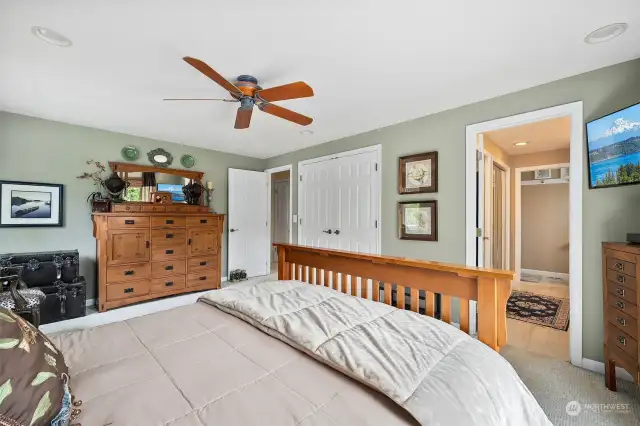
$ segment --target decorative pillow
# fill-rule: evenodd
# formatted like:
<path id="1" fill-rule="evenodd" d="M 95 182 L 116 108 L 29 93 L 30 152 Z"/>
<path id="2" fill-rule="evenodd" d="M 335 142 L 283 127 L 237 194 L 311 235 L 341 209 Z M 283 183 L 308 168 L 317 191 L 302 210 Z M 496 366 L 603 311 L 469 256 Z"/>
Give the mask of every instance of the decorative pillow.
<path id="1" fill-rule="evenodd" d="M 22 426 L 49 425 L 67 425 L 73 413 L 72 398 L 68 387 L 69 375 L 63 356 L 47 337 L 29 323 L 9 310 L 0 308 L 0 425 Z"/>

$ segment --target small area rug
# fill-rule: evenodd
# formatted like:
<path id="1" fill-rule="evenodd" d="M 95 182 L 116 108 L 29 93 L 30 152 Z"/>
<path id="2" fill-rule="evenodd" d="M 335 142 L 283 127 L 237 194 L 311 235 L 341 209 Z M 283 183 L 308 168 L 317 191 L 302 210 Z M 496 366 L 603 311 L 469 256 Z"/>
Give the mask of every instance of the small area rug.
<path id="1" fill-rule="evenodd" d="M 513 290 L 507 304 L 507 317 L 518 320 L 563 331 L 567 331 L 569 324 L 569 300 L 561 298 Z"/>

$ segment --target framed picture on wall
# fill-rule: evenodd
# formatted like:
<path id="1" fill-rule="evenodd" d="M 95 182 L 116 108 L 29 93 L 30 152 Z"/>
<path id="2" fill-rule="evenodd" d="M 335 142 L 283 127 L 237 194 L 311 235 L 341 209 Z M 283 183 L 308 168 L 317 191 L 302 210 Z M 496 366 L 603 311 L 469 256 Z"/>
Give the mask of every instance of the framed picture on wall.
<path id="1" fill-rule="evenodd" d="M 63 185 L 57 184 L 5 181 L 0 181 L 0 227 L 59 227 L 63 225 Z"/>
<path id="2" fill-rule="evenodd" d="M 437 200 L 429 200 L 427 201 L 414 201 L 398 202 L 398 209 L 399 238 L 407 240 L 432 241 L 437 241 Z"/>
<path id="3" fill-rule="evenodd" d="M 438 167 L 438 152 L 426 152 L 428 153 L 416 154 L 399 158 L 398 185 L 398 194 L 429 193 L 437 192 L 438 176 L 437 177 Z"/>

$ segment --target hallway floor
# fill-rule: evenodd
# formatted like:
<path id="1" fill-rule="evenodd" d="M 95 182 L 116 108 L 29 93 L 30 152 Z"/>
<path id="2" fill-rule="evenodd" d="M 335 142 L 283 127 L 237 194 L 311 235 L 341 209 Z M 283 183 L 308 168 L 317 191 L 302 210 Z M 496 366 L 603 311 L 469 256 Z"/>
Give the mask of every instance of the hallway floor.
<path id="1" fill-rule="evenodd" d="M 570 355 L 569 347 L 570 347 L 569 331 L 562 331 L 509 318 L 507 318 L 508 345 L 538 354 L 562 360 L 570 360 Z M 512 290 L 524 291 L 542 295 L 552 296 L 569 299 L 569 287 L 567 284 L 551 283 L 537 283 L 514 281 L 512 285 Z"/>

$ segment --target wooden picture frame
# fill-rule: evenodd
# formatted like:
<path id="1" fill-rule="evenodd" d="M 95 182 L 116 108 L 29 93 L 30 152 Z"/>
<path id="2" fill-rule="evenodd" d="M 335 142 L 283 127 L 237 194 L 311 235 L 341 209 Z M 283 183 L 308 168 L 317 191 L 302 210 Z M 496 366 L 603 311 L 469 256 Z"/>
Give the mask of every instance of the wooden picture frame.
<path id="1" fill-rule="evenodd" d="M 437 217 L 437 200 L 427 200 L 425 201 L 408 201 L 398 202 L 398 235 L 400 239 L 408 240 L 427 241 L 438 241 L 438 237 L 437 228 L 438 224 Z"/>
<path id="2" fill-rule="evenodd" d="M 11 181 L 0 181 L 0 227 L 63 227 L 63 184 L 57 184 Z"/>
<path id="3" fill-rule="evenodd" d="M 429 152 L 401 157 L 399 158 L 398 177 L 398 194 L 433 193 L 438 191 L 438 151 Z"/>

